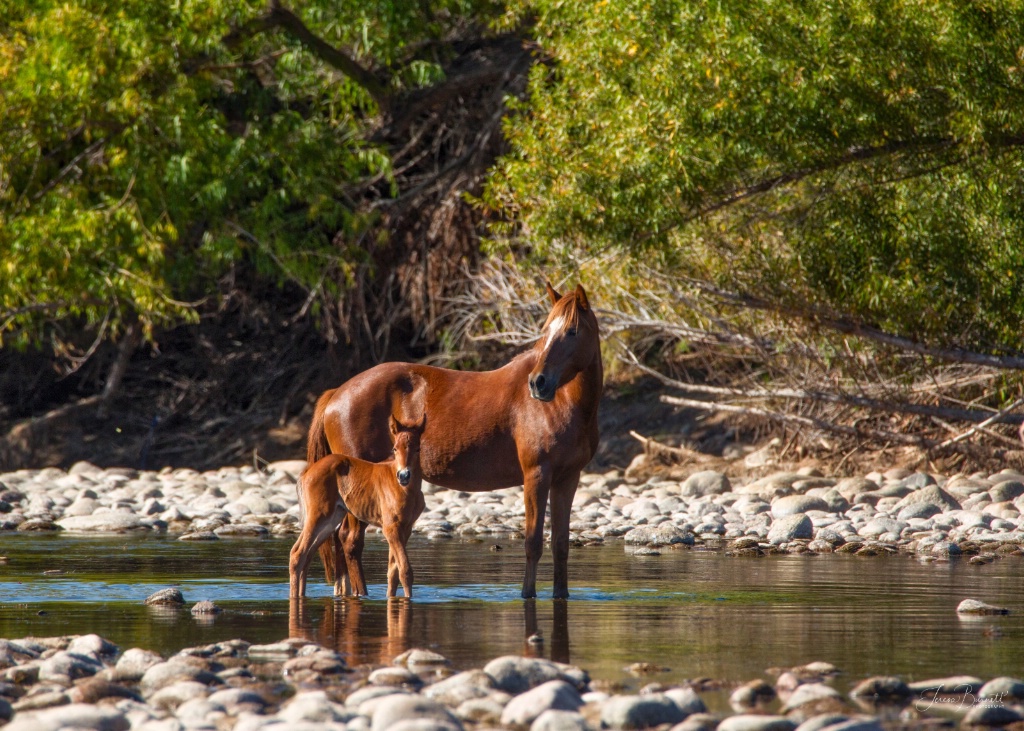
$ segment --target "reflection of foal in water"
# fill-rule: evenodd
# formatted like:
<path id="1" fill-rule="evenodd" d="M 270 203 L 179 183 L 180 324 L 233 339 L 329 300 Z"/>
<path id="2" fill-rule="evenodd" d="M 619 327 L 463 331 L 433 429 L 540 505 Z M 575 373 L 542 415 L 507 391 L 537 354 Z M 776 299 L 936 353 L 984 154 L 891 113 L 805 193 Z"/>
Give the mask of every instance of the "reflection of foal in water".
<path id="1" fill-rule="evenodd" d="M 405 548 L 416 520 L 424 510 L 425 504 L 421 488 L 422 478 L 419 463 L 419 447 L 425 419 L 408 428 L 392 418 L 389 425 L 394 442 L 392 459 L 377 464 L 337 454 L 331 454 L 308 466 L 299 479 L 297 490 L 303 517 L 303 526 L 290 554 L 290 597 L 304 597 L 307 571 L 314 550 L 319 548 L 329 581 L 335 580 L 335 595 L 343 595 L 343 579 L 356 571 L 361 578 L 362 566 L 348 566 L 337 531 L 349 512 L 360 521 L 380 526 L 389 545 L 387 597 L 396 596 L 399 579 L 406 597 L 411 597 L 413 574 Z"/>

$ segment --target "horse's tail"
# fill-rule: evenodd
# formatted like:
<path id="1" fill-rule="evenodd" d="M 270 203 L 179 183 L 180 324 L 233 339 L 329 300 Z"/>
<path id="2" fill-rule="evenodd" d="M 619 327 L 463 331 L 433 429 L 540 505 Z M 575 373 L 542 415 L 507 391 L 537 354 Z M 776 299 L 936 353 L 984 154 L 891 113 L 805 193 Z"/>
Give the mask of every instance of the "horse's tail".
<path id="1" fill-rule="evenodd" d="M 316 404 L 307 439 L 307 465 L 310 466 L 330 453 L 330 447 L 326 437 L 324 424 L 326 407 L 337 389 L 332 389 L 324 392 L 319 398 Z"/>

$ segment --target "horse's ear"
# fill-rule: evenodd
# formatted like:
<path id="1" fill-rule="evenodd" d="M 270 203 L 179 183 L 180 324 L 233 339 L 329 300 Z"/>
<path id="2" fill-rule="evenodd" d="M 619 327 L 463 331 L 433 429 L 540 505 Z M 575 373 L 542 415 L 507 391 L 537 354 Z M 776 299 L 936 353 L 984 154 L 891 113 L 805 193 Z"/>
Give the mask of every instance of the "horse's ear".
<path id="1" fill-rule="evenodd" d="M 561 298 L 561 295 L 551 286 L 550 282 L 545 281 L 545 285 L 546 291 L 551 301 L 552 305 L 556 304 Z"/>
<path id="2" fill-rule="evenodd" d="M 585 291 L 581 284 L 578 284 L 575 291 L 575 297 L 580 308 L 587 310 L 590 308 L 588 299 Z"/>

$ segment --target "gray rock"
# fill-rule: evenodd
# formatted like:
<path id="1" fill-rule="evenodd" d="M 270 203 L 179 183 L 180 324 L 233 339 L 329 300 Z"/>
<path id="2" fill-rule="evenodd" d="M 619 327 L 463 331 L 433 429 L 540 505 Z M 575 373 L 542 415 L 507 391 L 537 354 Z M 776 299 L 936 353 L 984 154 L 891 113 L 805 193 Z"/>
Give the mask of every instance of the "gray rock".
<path id="1" fill-rule="evenodd" d="M 730 696 L 730 704 L 737 710 L 773 700 L 776 696 L 776 692 L 773 686 L 762 679 L 755 679 L 737 688 Z"/>
<path id="2" fill-rule="evenodd" d="M 698 713 L 704 713 L 708 710 L 703 701 L 695 691 L 689 687 L 677 687 L 664 691 L 663 695 L 673 701 L 686 716 Z"/>
<path id="3" fill-rule="evenodd" d="M 875 676 L 866 679 L 857 684 L 851 691 L 851 696 L 868 699 L 883 700 L 896 700 L 908 697 L 912 694 L 907 684 L 898 677 L 890 676 Z"/>
<path id="4" fill-rule="evenodd" d="M 390 686 L 364 686 L 348 695 L 345 699 L 345 705 L 347 709 L 358 710 L 364 703 L 380 698 L 391 695 L 409 695 L 409 691 L 398 687 Z"/>
<path id="5" fill-rule="evenodd" d="M 145 697 L 160 689 L 175 683 L 186 681 L 194 681 L 207 685 L 219 682 L 218 678 L 207 670 L 179 661 L 172 660 L 154 665 L 147 669 L 140 680 L 140 689 Z"/>
<path id="6" fill-rule="evenodd" d="M 204 600 L 196 603 L 191 609 L 191 614 L 196 615 L 210 615 L 219 613 L 222 610 L 212 601 L 208 600 Z"/>
<path id="7" fill-rule="evenodd" d="M 479 724 L 486 724 L 492 726 L 498 726 L 505 705 L 492 695 L 486 697 L 466 699 L 455 708 L 455 715 L 461 719 Z M 497 695 L 507 698 L 507 694 L 497 691 Z M 568 713 L 562 711 L 556 713 Z"/>
<path id="8" fill-rule="evenodd" d="M 993 605 L 974 599 L 964 599 L 958 606 L 956 612 L 960 614 L 1006 615 L 1010 613 L 1009 609 Z"/>
<path id="9" fill-rule="evenodd" d="M 97 656 L 109 656 L 116 655 L 119 650 L 118 646 L 96 634 L 88 634 L 77 637 L 71 641 L 67 648 L 67 652 L 78 653 L 93 654 Z"/>
<path id="10" fill-rule="evenodd" d="M 849 477 L 841 480 L 836 485 L 834 489 L 838 492 L 846 499 L 852 501 L 854 497 L 860 494 L 876 491 L 879 486 L 877 483 L 862 477 Z"/>
<path id="11" fill-rule="evenodd" d="M 962 552 L 959 546 L 955 543 L 947 541 L 939 541 L 932 545 L 930 552 L 933 555 L 948 558 L 952 558 L 960 556 Z"/>
<path id="12" fill-rule="evenodd" d="M 930 485 L 915 491 L 903 498 L 895 505 L 893 512 L 897 513 L 908 506 L 925 503 L 934 505 L 943 510 L 956 510 L 961 508 L 960 503 L 950 494 L 936 485 Z"/>
<path id="13" fill-rule="evenodd" d="M 792 495 L 778 498 L 771 503 L 771 512 L 774 518 L 778 519 L 797 514 L 801 514 L 811 511 L 818 511 L 829 512 L 829 506 L 822 498 L 811 495 Z"/>
<path id="14" fill-rule="evenodd" d="M 950 676 L 950 677 L 930 679 L 909 683 L 908 686 L 912 693 L 932 697 L 937 694 L 947 694 L 976 693 L 985 684 L 980 678 L 973 676 Z"/>
<path id="15" fill-rule="evenodd" d="M 73 680 L 94 675 L 104 668 L 102 663 L 94 657 L 85 654 L 59 651 L 39 663 L 38 678 L 40 682 L 53 682 L 61 684 L 66 684 Z"/>
<path id="16" fill-rule="evenodd" d="M 214 532 L 218 537 L 266 537 L 270 535 L 269 529 L 262 525 L 251 523 L 239 523 L 237 524 L 229 524 L 223 525 L 215 529 Z"/>
<path id="17" fill-rule="evenodd" d="M 94 706 L 87 704 L 73 704 L 50 709 L 18 713 L 12 722 L 4 727 L 5 731 L 58 731 L 71 728 L 78 730 L 107 731 L 127 731 L 130 727 L 130 721 L 119 711 L 111 708 Z"/>
<path id="18" fill-rule="evenodd" d="M 232 715 L 237 715 L 237 710 L 241 707 L 248 707 L 252 709 L 262 709 L 267 705 L 267 701 L 257 693 L 251 690 L 243 688 L 229 688 L 214 692 L 207 699 L 210 703 L 219 705 L 232 712 Z"/>
<path id="19" fill-rule="evenodd" d="M 769 543 L 776 545 L 789 542 L 795 539 L 811 539 L 813 535 L 813 526 L 811 520 L 804 514 L 794 514 L 774 521 L 769 530 L 767 538 Z"/>
<path id="20" fill-rule="evenodd" d="M 395 666 L 379 668 L 371 672 L 367 680 L 370 684 L 377 685 L 402 686 L 402 685 L 413 686 L 417 686 L 422 685 L 423 681 L 419 676 L 405 667 Z"/>
<path id="21" fill-rule="evenodd" d="M 839 723 L 834 724 L 824 727 L 821 731 L 885 731 L 878 718 L 867 718 L 852 718 Z"/>
<path id="22" fill-rule="evenodd" d="M 601 724 L 603 728 L 622 729 L 643 729 L 667 723 L 675 725 L 684 719 L 685 715 L 678 705 L 669 698 L 659 694 L 650 695 L 624 695 L 610 697 L 601 707 Z"/>
<path id="23" fill-rule="evenodd" d="M 994 502 L 1012 501 L 1024 494 L 1024 482 L 1010 479 L 1006 481 L 1000 482 L 995 485 L 989 490 L 989 494 Z"/>
<path id="24" fill-rule="evenodd" d="M 1010 677 L 1002 676 L 993 679 L 984 685 L 978 693 L 979 698 L 988 699 L 1001 699 L 1024 700 L 1024 681 Z"/>
<path id="25" fill-rule="evenodd" d="M 446 657 L 428 649 L 413 648 L 402 653 L 393 660 L 393 664 L 409 666 L 420 665 L 448 665 L 449 661 Z"/>
<path id="26" fill-rule="evenodd" d="M 731 491 L 731 485 L 728 477 L 721 473 L 709 470 L 693 473 L 680 485 L 680 494 L 686 497 L 698 497 L 723 494 Z"/>
<path id="27" fill-rule="evenodd" d="M 584 704 L 577 689 L 562 680 L 553 680 L 542 684 L 513 698 L 505 707 L 501 717 L 501 724 L 520 727 L 531 725 L 542 712 L 549 710 L 576 711 Z"/>
<path id="28" fill-rule="evenodd" d="M 205 684 L 194 681 L 181 681 L 165 686 L 148 697 L 148 703 L 154 708 L 166 710 L 172 710 L 185 703 L 198 698 L 205 698 L 208 694 L 208 689 Z"/>
<path id="29" fill-rule="evenodd" d="M 559 679 L 561 675 L 559 666 L 547 660 L 536 658 L 528 658 L 516 656 L 504 656 L 495 659 L 486 664 L 483 669 L 494 681 L 495 687 L 514 696 L 549 681 Z"/>
<path id="30" fill-rule="evenodd" d="M 379 704 L 374 711 L 372 718 L 372 731 L 385 731 L 397 727 L 401 723 L 413 721 L 418 722 L 421 731 L 426 731 L 423 722 L 427 722 L 433 728 L 455 729 L 461 731 L 463 727 L 460 721 L 448 710 L 434 701 L 414 695 L 404 695 L 400 697 L 388 698 L 388 702 Z"/>
<path id="31" fill-rule="evenodd" d="M 148 605 L 163 605 L 182 606 L 186 603 L 182 593 L 179 588 L 172 587 L 159 590 L 147 597 L 143 604 Z"/>
<path id="32" fill-rule="evenodd" d="M 910 504 L 898 511 L 897 516 L 898 520 L 903 521 L 907 521 L 914 518 L 921 519 L 928 519 L 944 511 L 941 507 L 932 503 L 922 502 L 924 503 Z"/>
<path id="33" fill-rule="evenodd" d="M 587 731 L 587 725 L 582 715 L 577 712 L 561 710 L 545 710 L 534 720 L 529 731 Z"/>
<path id="34" fill-rule="evenodd" d="M 804 705 L 828 699 L 835 699 L 840 698 L 840 694 L 833 688 L 822 683 L 806 683 L 798 686 L 787 699 L 782 709 L 782 713 L 787 713 Z"/>
<path id="35" fill-rule="evenodd" d="M 989 703 L 982 703 L 972 706 L 963 719 L 962 725 L 966 727 L 977 726 L 1001 727 L 1017 723 L 1024 720 L 1024 716 L 1018 710 L 1001 704 Z"/>
<path id="36" fill-rule="evenodd" d="M 468 670 L 447 678 L 429 686 L 422 691 L 423 695 L 450 707 L 457 707 L 462 703 L 468 700 L 487 697 L 496 688 L 494 679 L 488 674 L 481 670 Z"/>
<path id="37" fill-rule="evenodd" d="M 690 716 L 680 723 L 672 727 L 669 731 L 715 731 L 719 723 L 719 717 L 708 713 L 698 713 Z"/>
<path id="38" fill-rule="evenodd" d="M 935 478 L 929 474 L 921 472 L 916 472 L 900 480 L 900 485 L 914 489 L 923 488 L 937 484 Z"/>
<path id="39" fill-rule="evenodd" d="M 718 731 L 794 731 L 798 725 L 792 721 L 782 716 L 747 714 L 739 714 L 725 719 L 718 725 Z"/>
<path id="40" fill-rule="evenodd" d="M 324 691 L 313 691 L 298 694 L 276 714 L 279 719 L 291 725 L 304 721 L 321 723 L 330 722 L 337 722 L 344 723 L 355 717 L 354 713 L 347 711 L 345 707 L 331 701 Z"/>
<path id="41" fill-rule="evenodd" d="M 628 531 L 623 537 L 625 543 L 632 545 L 657 546 L 678 544 L 689 545 L 694 545 L 695 539 L 694 534 L 672 523 L 667 522 L 656 525 L 646 525 L 638 526 Z"/>
<path id="42" fill-rule="evenodd" d="M 796 731 L 821 731 L 826 728 L 843 723 L 849 720 L 849 716 L 843 714 L 826 713 L 812 716 L 797 727 Z"/>
<path id="43" fill-rule="evenodd" d="M 108 533 L 120 533 L 148 529 L 142 523 L 141 517 L 132 513 L 116 512 L 107 512 L 88 515 L 71 516 L 57 521 L 57 525 L 67 532 Z"/>

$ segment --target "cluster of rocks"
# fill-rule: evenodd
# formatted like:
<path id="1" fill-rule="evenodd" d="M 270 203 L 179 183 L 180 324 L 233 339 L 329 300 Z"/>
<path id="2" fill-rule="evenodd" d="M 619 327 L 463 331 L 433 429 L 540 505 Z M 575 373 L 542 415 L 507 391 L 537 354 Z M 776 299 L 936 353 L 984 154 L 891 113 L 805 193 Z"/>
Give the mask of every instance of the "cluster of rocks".
<path id="1" fill-rule="evenodd" d="M 651 553 L 661 547 L 732 541 L 730 549 L 739 554 L 822 552 L 842 551 L 870 555 L 904 549 L 936 560 L 969 553 L 977 563 L 1020 552 L 1024 539 L 1024 475 L 1014 471 L 947 477 L 895 469 L 858 477 L 832 478 L 811 470 L 775 473 L 759 479 L 731 479 L 718 472 L 697 472 L 682 481 L 655 478 L 641 483 L 628 481 L 618 471 L 584 475 L 574 501 L 571 527 L 576 544 L 599 543 L 610 537 L 622 537 L 630 550 Z M 0 474 L 0 530 L 91 532 L 155 531 L 179 534 L 182 540 L 211 540 L 228 536 L 288 535 L 298 532 L 300 515 L 294 484 L 304 462 L 282 462 L 262 471 L 249 467 L 200 472 L 184 468 L 145 472 L 122 468 L 103 469 L 81 462 L 67 471 L 51 468 Z M 426 484 L 427 507 L 415 529 L 431 538 L 481 534 L 519 534 L 525 512 L 521 488 L 480 493 L 450 491 Z"/>
<path id="2" fill-rule="evenodd" d="M 666 687 L 653 683 L 632 696 L 594 690 L 585 670 L 543 659 L 507 656 L 492 660 L 482 668 L 454 672 L 444 657 L 428 650 L 412 649 L 397 657 L 391 666 L 350 668 L 341 654 L 298 637 L 263 646 L 235 640 L 185 649 L 168 658 L 138 647 L 124 651 L 97 635 L 0 640 L 0 723 L 8 721 L 4 731 L 45 731 L 68 728 L 102 731 L 148 731 L 292 729 L 296 731 L 463 731 L 468 728 L 498 728 L 561 731 L 659 728 L 687 731 L 881 731 L 884 719 L 899 718 L 900 728 L 934 728 L 938 712 L 962 716 L 963 726 L 999 726 L 1023 721 L 1024 682 L 1012 679 L 943 678 L 908 684 L 891 677 L 867 678 L 845 695 L 829 684 L 837 672 L 830 664 L 816 663 L 780 672 L 773 684 L 760 677 L 735 689 L 729 701 L 735 714 L 709 714 L 697 686 Z"/>

